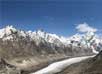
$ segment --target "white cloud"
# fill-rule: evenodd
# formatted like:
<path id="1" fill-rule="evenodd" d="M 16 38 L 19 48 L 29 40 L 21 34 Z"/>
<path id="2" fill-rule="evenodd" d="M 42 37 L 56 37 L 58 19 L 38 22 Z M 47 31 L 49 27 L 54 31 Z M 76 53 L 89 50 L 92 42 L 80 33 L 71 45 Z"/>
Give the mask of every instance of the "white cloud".
<path id="1" fill-rule="evenodd" d="M 90 26 L 86 23 L 82 23 L 84 24 L 78 24 L 76 27 L 76 29 L 80 32 L 96 32 L 97 30 L 97 29 Z"/>

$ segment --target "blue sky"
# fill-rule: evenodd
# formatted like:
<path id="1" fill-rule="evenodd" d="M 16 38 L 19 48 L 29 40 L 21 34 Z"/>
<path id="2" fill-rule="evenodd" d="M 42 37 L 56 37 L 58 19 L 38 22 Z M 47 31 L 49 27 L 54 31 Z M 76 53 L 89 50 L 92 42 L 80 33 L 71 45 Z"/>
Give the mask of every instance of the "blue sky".
<path id="1" fill-rule="evenodd" d="M 69 36 L 74 34 L 77 33 L 76 26 L 83 23 L 87 23 L 90 27 L 93 27 L 100 30 L 102 29 L 102 1 L 100 0 L 42 0 L 20 0 L 3 0 L 1 1 L 0 2 L 0 28 L 5 27 L 7 25 L 14 25 L 12 26 L 19 28 L 17 29 L 30 30 L 34 30 L 32 31 L 39 29 L 44 29 L 45 31 L 53 33 L 64 36 Z"/>

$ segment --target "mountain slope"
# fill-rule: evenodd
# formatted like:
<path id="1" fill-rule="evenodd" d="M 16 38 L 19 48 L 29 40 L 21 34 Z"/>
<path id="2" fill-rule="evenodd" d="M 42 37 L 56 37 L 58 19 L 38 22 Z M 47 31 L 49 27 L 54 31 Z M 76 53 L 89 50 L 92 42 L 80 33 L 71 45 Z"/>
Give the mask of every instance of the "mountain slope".
<path id="1" fill-rule="evenodd" d="M 1 56 L 4 54 L 8 53 L 10 55 L 6 57 L 12 56 L 15 57 L 24 56 L 28 56 L 28 55 L 30 56 L 39 55 L 37 56 L 41 55 L 42 56 L 47 55 L 62 54 L 66 56 L 75 56 L 88 55 L 93 53 L 91 48 L 83 47 L 86 45 L 80 45 L 80 44 L 82 37 L 82 36 L 77 34 L 69 38 L 64 38 L 66 37 L 59 36 L 55 34 L 48 33 L 41 30 L 35 31 L 34 32 L 30 31 L 17 30 L 17 29 L 11 26 L 8 26 L 2 29 L 0 29 L 0 46 Z"/>
<path id="2" fill-rule="evenodd" d="M 74 64 L 65 69 L 63 72 L 57 74 L 102 74 L 102 50 L 98 55 L 91 59 L 88 59 L 79 63 Z"/>

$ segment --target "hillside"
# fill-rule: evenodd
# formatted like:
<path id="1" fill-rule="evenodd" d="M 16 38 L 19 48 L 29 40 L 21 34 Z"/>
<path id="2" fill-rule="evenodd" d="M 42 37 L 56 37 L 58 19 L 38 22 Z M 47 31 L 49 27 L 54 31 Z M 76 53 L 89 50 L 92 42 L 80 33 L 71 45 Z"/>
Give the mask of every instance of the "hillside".
<path id="1" fill-rule="evenodd" d="M 93 58 L 85 60 L 79 63 L 74 64 L 70 66 L 60 73 L 57 74 L 102 74 L 102 50 L 98 55 Z"/>

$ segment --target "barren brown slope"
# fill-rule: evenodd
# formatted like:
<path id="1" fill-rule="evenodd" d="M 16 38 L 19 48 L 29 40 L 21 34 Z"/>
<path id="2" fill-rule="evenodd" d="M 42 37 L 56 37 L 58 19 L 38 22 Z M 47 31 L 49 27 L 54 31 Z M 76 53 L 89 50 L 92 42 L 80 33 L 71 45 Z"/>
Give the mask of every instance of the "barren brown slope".
<path id="1" fill-rule="evenodd" d="M 59 74 L 102 74 L 102 50 L 98 55 L 91 59 L 88 59 L 79 63 L 74 64 L 70 66 L 60 73 L 56 73 Z"/>

